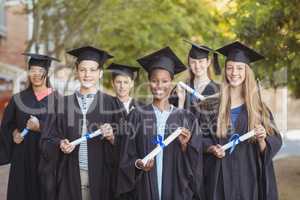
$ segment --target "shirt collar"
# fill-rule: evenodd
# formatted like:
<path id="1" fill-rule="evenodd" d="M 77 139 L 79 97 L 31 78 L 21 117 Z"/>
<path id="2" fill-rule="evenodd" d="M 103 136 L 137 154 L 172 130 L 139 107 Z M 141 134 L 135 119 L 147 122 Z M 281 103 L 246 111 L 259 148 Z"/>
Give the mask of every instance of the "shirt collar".
<path id="1" fill-rule="evenodd" d="M 155 112 L 163 113 L 168 112 L 166 113 L 172 112 L 172 111 L 174 107 L 171 103 L 170 106 L 171 107 L 167 110 L 160 111 L 160 109 L 154 105 L 152 103 L 152 106 Z"/>
<path id="2" fill-rule="evenodd" d="M 81 98 L 85 98 L 83 97 L 88 98 L 92 98 L 96 95 L 97 91 L 93 93 L 85 94 L 81 94 L 79 90 L 75 90 L 77 91 L 75 92 L 77 97 Z"/>

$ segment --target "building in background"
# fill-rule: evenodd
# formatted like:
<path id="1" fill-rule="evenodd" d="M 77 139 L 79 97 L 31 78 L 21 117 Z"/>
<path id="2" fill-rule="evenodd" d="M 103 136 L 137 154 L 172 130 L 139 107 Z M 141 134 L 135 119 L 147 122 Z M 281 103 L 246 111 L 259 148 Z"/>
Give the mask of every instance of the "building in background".
<path id="1" fill-rule="evenodd" d="M 4 108 L 12 94 L 18 92 L 24 88 L 26 83 L 26 61 L 21 54 L 26 50 L 27 44 L 31 36 L 30 30 L 31 24 L 31 16 L 26 13 L 26 5 L 25 1 L 18 0 L 0 0 L 0 120 Z"/>

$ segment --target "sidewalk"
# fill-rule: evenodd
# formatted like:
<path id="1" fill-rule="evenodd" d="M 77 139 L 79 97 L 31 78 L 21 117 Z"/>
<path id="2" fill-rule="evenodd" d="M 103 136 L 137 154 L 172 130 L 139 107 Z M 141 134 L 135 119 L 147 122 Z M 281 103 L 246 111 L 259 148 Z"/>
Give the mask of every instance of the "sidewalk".
<path id="1" fill-rule="evenodd" d="M 300 130 L 298 129 L 294 129 L 296 130 L 290 130 L 286 133 L 284 134 L 283 139 L 283 145 L 281 149 L 274 159 L 276 160 L 279 159 L 292 156 L 300 156 Z M 300 166 L 300 163 L 299 164 Z"/>
<path id="2" fill-rule="evenodd" d="M 0 166 L 0 200 L 5 200 L 6 198 L 7 185 L 8 177 L 9 169 L 9 165 L 4 165 L 6 166 Z"/>
<path id="3" fill-rule="evenodd" d="M 287 167 L 283 164 L 285 163 L 285 158 L 288 159 L 293 159 L 290 157 L 295 156 L 300 156 L 300 131 L 299 129 L 297 130 L 291 130 L 284 134 L 283 139 L 284 140 L 283 145 L 280 151 L 273 160 L 276 160 L 275 165 L 279 173 L 283 173 L 285 167 Z M 7 166 L 0 166 L 0 200 L 5 200 L 6 198 L 7 183 L 9 170 L 9 165 L 5 165 Z M 281 174 L 280 179 L 282 179 L 283 175 L 282 176 Z M 283 181 L 279 180 L 279 184 Z M 295 160 L 296 163 L 299 160 Z M 282 191 L 280 192 L 284 192 L 286 191 Z M 300 162 L 299 165 L 300 167 Z"/>

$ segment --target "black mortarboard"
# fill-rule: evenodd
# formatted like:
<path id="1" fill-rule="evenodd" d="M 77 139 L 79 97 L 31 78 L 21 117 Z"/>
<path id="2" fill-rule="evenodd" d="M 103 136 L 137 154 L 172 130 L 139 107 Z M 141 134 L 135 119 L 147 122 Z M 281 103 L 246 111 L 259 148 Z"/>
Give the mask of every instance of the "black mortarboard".
<path id="1" fill-rule="evenodd" d="M 71 50 L 67 52 L 67 53 L 76 57 L 77 57 L 77 61 L 80 62 L 83 60 L 92 60 L 96 62 L 101 66 L 106 62 L 106 60 L 111 58 L 114 57 L 105 51 L 91 46 L 86 46 L 84 47 L 83 47 Z"/>
<path id="2" fill-rule="evenodd" d="M 111 71 L 114 76 L 114 74 L 117 75 L 126 75 L 130 77 L 131 79 L 135 79 L 137 75 L 139 69 L 138 67 L 134 67 L 126 65 L 119 64 L 113 63 L 112 64 L 111 63 L 107 69 Z"/>
<path id="3" fill-rule="evenodd" d="M 171 49 L 170 47 L 166 47 L 159 50 L 141 58 L 137 60 L 148 73 L 149 73 L 154 69 L 160 68 L 163 69 L 167 70 L 172 76 L 185 70 L 186 70 L 186 67 Z"/>
<path id="4" fill-rule="evenodd" d="M 59 63 L 59 60 L 55 58 L 45 55 L 38 54 L 34 53 L 24 53 L 21 55 L 24 55 L 30 57 L 30 60 L 29 58 L 28 64 L 29 68 L 32 66 L 38 66 L 44 68 L 48 71 L 48 70 L 51 65 L 52 60 L 58 61 Z"/>
<path id="5" fill-rule="evenodd" d="M 254 50 L 241 43 L 237 41 L 230 44 L 226 45 L 219 49 L 217 51 L 227 57 L 226 61 L 231 60 L 229 61 L 242 62 L 248 64 L 265 58 Z"/>
<path id="6" fill-rule="evenodd" d="M 208 47 L 203 45 L 199 45 L 195 43 L 184 39 L 184 41 L 188 43 L 192 46 L 189 52 L 189 57 L 194 58 L 192 59 L 197 59 L 208 58 L 208 56 L 210 52 L 214 52 L 214 50 Z"/>
<path id="7" fill-rule="evenodd" d="M 204 45 L 199 45 L 193 42 L 187 40 L 183 40 L 188 43 L 192 46 L 189 52 L 189 57 L 190 57 L 194 59 L 199 59 L 208 58 L 210 52 L 214 53 L 213 54 L 213 64 L 214 70 L 217 75 L 221 74 L 221 70 L 218 59 L 218 53 L 215 52 L 215 50 L 208 47 Z"/>

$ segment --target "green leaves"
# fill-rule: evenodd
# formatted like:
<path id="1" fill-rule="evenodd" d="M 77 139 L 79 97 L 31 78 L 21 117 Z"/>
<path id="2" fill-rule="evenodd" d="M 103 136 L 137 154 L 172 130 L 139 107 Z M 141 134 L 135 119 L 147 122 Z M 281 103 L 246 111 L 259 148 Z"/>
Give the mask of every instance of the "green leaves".
<path id="1" fill-rule="evenodd" d="M 287 83 L 287 81 L 279 80 L 274 74 L 284 68 L 288 69 L 289 77 L 288 85 L 296 95 L 300 96 L 299 60 L 300 42 L 300 24 L 299 17 L 300 4 L 299 0 L 260 0 L 256 1 L 248 0 L 234 0 L 230 1 L 218 0 L 123 0 L 77 0 L 67 1 L 57 0 L 39 0 L 34 8 L 35 16 L 40 17 L 40 26 L 36 37 L 37 43 L 45 46 L 49 52 L 55 52 L 57 57 L 64 58 L 65 50 L 82 45 L 91 44 L 107 50 L 115 56 L 114 62 L 137 65 L 135 60 L 141 56 L 168 45 L 172 47 L 182 60 L 186 61 L 189 46 L 182 42 L 183 37 L 216 48 L 238 39 L 256 49 L 266 57 L 265 61 L 259 62 L 254 66 L 257 76 L 266 78 L 272 87 L 281 86 L 283 82 Z M 141 80 L 145 80 L 146 76 L 141 74 Z M 109 81 L 104 82 L 109 87 Z"/>
<path id="2" fill-rule="evenodd" d="M 258 1 L 244 0 L 236 0 L 236 11 L 231 17 L 235 19 L 235 24 L 232 26 L 234 31 L 239 39 L 247 43 L 266 56 L 266 60 L 258 63 L 256 68 L 257 76 L 266 78 L 270 82 L 270 86 L 277 87 L 288 84 L 290 88 L 297 96 L 300 96 L 299 89 L 296 89 L 300 82 L 295 76 L 299 76 L 299 63 L 295 62 L 295 59 L 298 60 L 300 47 L 299 36 L 299 30 L 300 23 L 298 22 L 300 5 L 298 0 L 287 1 L 283 0 L 271 0 L 267 1 L 263 0 Z M 287 81 L 287 76 L 278 76 L 281 72 L 283 68 L 291 78 Z M 286 80 L 281 80 L 283 78 Z"/>
<path id="3" fill-rule="evenodd" d="M 137 65 L 135 60 L 139 57 L 158 49 L 167 46 L 171 46 L 184 62 L 186 59 L 189 46 L 182 41 L 183 38 L 190 39 L 195 39 L 200 43 L 217 46 L 221 44 L 219 38 L 222 38 L 220 33 L 217 27 L 218 23 L 214 18 L 214 8 L 207 0 L 191 0 L 187 1 L 183 0 L 125 0 L 83 0 L 63 1 L 57 0 L 53 1 L 45 0 L 40 0 L 38 3 L 43 20 L 41 24 L 41 43 L 46 43 L 50 40 L 54 45 L 53 51 L 59 55 L 63 55 L 62 50 L 71 48 L 87 44 L 91 44 L 109 51 L 115 56 L 114 62 Z M 141 81 L 146 78 L 145 74 L 141 77 Z M 105 81 L 106 86 L 109 86 L 109 82 Z"/>

